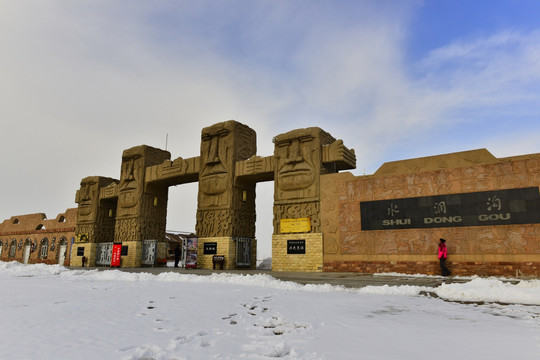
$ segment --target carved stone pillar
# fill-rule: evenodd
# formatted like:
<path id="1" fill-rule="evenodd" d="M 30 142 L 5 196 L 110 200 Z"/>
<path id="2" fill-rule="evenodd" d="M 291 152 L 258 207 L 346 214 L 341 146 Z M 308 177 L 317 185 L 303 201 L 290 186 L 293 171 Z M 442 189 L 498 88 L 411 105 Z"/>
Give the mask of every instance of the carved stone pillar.
<path id="1" fill-rule="evenodd" d="M 76 254 L 72 260 L 73 267 L 82 265 L 82 256 L 87 258 L 91 267 L 95 261 L 95 245 L 89 245 L 92 244 L 106 242 L 112 242 L 114 238 L 115 214 L 116 202 L 102 199 L 100 195 L 100 188 L 115 184 L 119 181 L 110 178 L 95 176 L 83 178 L 80 184 L 80 188 L 77 192 L 75 201 L 78 203 L 77 218 L 75 231 L 77 247 L 84 248 L 83 255 L 78 256 Z"/>
<path id="2" fill-rule="evenodd" d="M 322 271 L 323 242 L 321 228 L 320 199 L 320 175 L 334 173 L 343 168 L 354 168 L 355 164 L 354 151 L 346 149 L 341 140 L 336 141 L 330 134 L 317 127 L 298 129 L 279 135 L 274 138 L 275 147 L 274 154 L 275 165 L 274 170 L 274 234 L 272 238 L 272 269 L 278 271 Z M 284 220 L 291 220 L 298 221 L 299 227 L 283 229 Z"/>
<path id="3" fill-rule="evenodd" d="M 235 169 L 236 162 L 248 159 L 256 154 L 256 132 L 244 124 L 231 120 L 202 129 L 201 145 L 198 201 L 196 232 L 199 239 L 199 246 L 203 251 L 205 242 L 216 242 L 211 239 L 220 238 L 229 238 L 228 245 L 221 240 L 220 244 L 224 244 L 217 249 L 221 253 L 233 254 L 235 245 L 234 239 L 238 237 L 255 239 L 255 182 L 243 181 L 236 178 Z M 234 268 L 234 258 L 228 257 L 226 261 L 226 268 Z M 205 254 L 200 250 L 201 255 Z M 201 257 L 201 262 L 205 260 Z"/>
<path id="4" fill-rule="evenodd" d="M 121 175 L 118 190 L 118 199 L 114 243 L 124 243 L 141 242 L 145 240 L 155 240 L 162 243 L 165 235 L 168 187 L 155 184 L 145 184 L 146 168 L 163 162 L 170 159 L 170 152 L 148 146 L 144 145 L 124 150 L 122 157 Z M 140 264 L 140 244 L 131 244 L 136 251 L 129 251 L 125 262 L 135 265 Z"/>

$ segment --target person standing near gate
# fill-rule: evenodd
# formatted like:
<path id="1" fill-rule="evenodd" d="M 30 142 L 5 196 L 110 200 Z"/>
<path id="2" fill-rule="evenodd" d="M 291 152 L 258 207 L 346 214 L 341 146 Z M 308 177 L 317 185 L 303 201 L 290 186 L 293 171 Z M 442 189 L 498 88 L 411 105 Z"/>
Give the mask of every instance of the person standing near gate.
<path id="1" fill-rule="evenodd" d="M 178 243 L 174 250 L 174 256 L 175 260 L 174 267 L 176 268 L 180 267 L 178 266 L 181 254 L 181 251 L 180 246 Z"/>
<path id="2" fill-rule="evenodd" d="M 441 237 L 438 249 L 438 256 L 440 263 L 441 275 L 444 276 L 449 276 L 451 273 L 445 265 L 447 257 L 447 248 L 445 242 L 447 241 Z"/>

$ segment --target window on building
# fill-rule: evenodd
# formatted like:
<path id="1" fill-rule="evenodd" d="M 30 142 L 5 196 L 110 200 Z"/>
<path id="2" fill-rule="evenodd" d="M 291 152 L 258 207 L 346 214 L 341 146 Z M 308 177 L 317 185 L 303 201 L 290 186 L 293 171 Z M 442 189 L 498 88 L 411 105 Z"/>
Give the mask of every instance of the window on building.
<path id="1" fill-rule="evenodd" d="M 13 224 L 18 224 L 19 223 L 19 219 L 15 218 L 13 221 Z"/>
<path id="2" fill-rule="evenodd" d="M 64 216 L 62 216 L 64 215 L 60 216 L 58 222 L 62 223 L 66 221 Z"/>
<path id="3" fill-rule="evenodd" d="M 12 239 L 11 244 L 9 251 L 9 257 L 10 257 L 14 258 L 16 254 L 17 248 L 17 241 L 16 239 Z"/>
<path id="4" fill-rule="evenodd" d="M 49 245 L 48 240 L 47 238 L 43 238 L 41 241 L 40 246 L 40 258 L 45 259 L 47 258 L 48 252 L 48 247 Z"/>
<path id="5" fill-rule="evenodd" d="M 26 238 L 25 243 L 25 245 L 29 245 L 30 247 L 30 251 L 31 253 L 35 251 L 35 246 L 31 238 Z"/>
<path id="6" fill-rule="evenodd" d="M 2 239 L 1 241 L 0 239 L 0 258 L 2 257 L 3 243 Z"/>

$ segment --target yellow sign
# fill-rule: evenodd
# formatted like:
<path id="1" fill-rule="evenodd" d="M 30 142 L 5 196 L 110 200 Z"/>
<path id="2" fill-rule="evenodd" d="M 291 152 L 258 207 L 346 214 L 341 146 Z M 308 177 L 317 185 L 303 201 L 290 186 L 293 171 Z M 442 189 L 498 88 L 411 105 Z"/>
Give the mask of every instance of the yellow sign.
<path id="1" fill-rule="evenodd" d="M 79 234 L 81 235 L 77 235 L 76 240 L 77 243 L 87 243 L 89 240 L 88 234 Z"/>
<path id="2" fill-rule="evenodd" d="M 296 219 L 281 219 L 280 222 L 281 233 L 305 233 L 311 231 L 311 225 L 310 218 L 300 218 Z"/>

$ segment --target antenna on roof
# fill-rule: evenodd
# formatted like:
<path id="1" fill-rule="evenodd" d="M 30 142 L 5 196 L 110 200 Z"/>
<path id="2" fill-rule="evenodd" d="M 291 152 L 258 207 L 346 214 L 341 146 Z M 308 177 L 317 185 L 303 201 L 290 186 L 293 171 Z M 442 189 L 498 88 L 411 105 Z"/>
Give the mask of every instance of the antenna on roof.
<path id="1" fill-rule="evenodd" d="M 165 145 L 165 150 L 168 150 L 168 133 L 166 133 L 166 145 L 165 143 L 166 147 Z"/>

